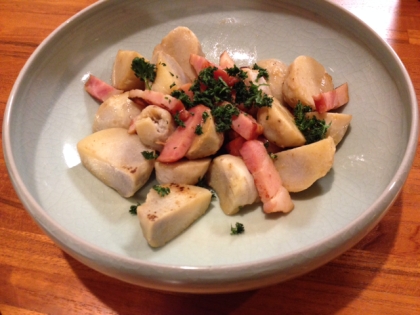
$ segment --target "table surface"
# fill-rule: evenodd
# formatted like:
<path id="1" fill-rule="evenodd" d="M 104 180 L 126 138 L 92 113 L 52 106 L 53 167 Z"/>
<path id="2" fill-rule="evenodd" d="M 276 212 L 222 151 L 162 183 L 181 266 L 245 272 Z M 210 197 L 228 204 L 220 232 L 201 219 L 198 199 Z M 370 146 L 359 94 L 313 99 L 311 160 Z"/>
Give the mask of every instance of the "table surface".
<path id="1" fill-rule="evenodd" d="M 420 153 L 416 154 L 413 167 L 399 197 L 380 223 L 357 245 L 336 259 L 316 270 L 293 280 L 262 289 L 239 293 L 215 295 L 198 295 L 163 293 L 124 283 L 99 273 L 78 262 L 58 248 L 39 228 L 24 209 L 15 192 L 9 179 L 3 154 L 0 154 L 0 314 L 238 314 L 357 314 L 420 314 L 420 216 L 418 212 L 420 203 Z M 53 30 L 70 17 L 95 1 L 91 0 L 10 0 L 0 2 L 0 113 L 2 118 L 8 97 L 19 72 L 33 51 Z M 385 0 L 377 1 L 355 0 L 334 0 L 339 4 L 361 18 L 392 46 L 406 67 L 411 77 L 420 104 L 420 1 L 410 0 Z"/>

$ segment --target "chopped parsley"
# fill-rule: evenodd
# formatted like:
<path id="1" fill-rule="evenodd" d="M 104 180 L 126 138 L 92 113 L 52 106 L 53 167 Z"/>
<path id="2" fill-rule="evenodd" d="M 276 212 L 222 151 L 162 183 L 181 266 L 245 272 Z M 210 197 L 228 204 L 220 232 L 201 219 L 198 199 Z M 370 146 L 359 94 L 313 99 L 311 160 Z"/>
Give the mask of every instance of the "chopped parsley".
<path id="1" fill-rule="evenodd" d="M 277 160 L 277 155 L 273 153 L 269 153 L 271 159 L 275 160 L 276 158 Z"/>
<path id="2" fill-rule="evenodd" d="M 202 115 L 203 122 L 204 124 L 209 116 L 210 118 L 210 114 L 206 111 L 204 111 Z"/>
<path id="3" fill-rule="evenodd" d="M 270 96 L 262 92 L 259 88 L 259 86 L 251 82 L 250 81 L 250 86 L 246 86 L 245 82 L 240 81 L 235 84 L 233 89 L 236 91 L 236 97 L 235 99 L 236 103 L 243 104 L 247 108 L 258 107 L 256 108 L 267 107 L 271 107 L 274 99 Z"/>
<path id="4" fill-rule="evenodd" d="M 195 134 L 200 135 L 204 134 L 203 133 L 202 127 L 199 123 L 196 127 L 195 132 Z"/>
<path id="5" fill-rule="evenodd" d="M 217 104 L 224 101 L 232 102 L 232 90 L 223 79 L 219 78 L 220 79 L 214 79 L 214 72 L 218 69 L 215 67 L 208 67 L 200 72 L 197 79 L 194 82 L 190 89 L 194 93 L 194 97 L 193 101 L 194 105 L 202 104 L 210 108 L 212 108 Z"/>
<path id="6" fill-rule="evenodd" d="M 231 226 L 231 233 L 229 234 L 233 235 L 236 235 L 244 233 L 245 231 L 244 225 L 242 223 L 236 222 L 235 226 Z"/>
<path id="7" fill-rule="evenodd" d="M 180 114 L 178 111 L 174 116 L 174 120 L 177 126 L 184 127 L 185 129 L 185 123 L 181 120 L 179 116 Z"/>
<path id="8" fill-rule="evenodd" d="M 235 106 L 229 103 L 223 106 L 220 106 L 215 108 L 211 111 L 215 122 L 216 130 L 218 132 L 224 132 L 230 129 L 232 124 L 232 116 L 238 116 L 240 112 L 239 113 L 239 109 Z"/>
<path id="9" fill-rule="evenodd" d="M 150 160 L 157 159 L 158 155 L 159 156 L 157 152 L 153 151 L 143 151 L 141 152 L 143 156 L 146 160 Z"/>
<path id="10" fill-rule="evenodd" d="M 230 68 L 226 68 L 225 70 L 230 76 L 237 77 L 242 80 L 245 80 L 248 76 L 246 72 L 239 68 L 235 65 L 234 66 Z"/>
<path id="11" fill-rule="evenodd" d="M 327 131 L 331 124 L 326 124 L 325 120 L 317 119 L 314 115 L 310 118 L 306 116 L 306 113 L 311 112 L 313 108 L 304 105 L 299 101 L 294 110 L 295 123 L 298 128 L 304 136 L 306 140 L 306 144 L 314 143 L 320 140 L 324 139 Z"/>
<path id="12" fill-rule="evenodd" d="M 154 81 L 156 77 L 156 67 L 154 64 L 150 63 L 143 58 L 135 57 L 132 62 L 131 67 L 135 74 L 135 76 L 145 82 L 146 86 L 150 91 L 151 87 L 151 86 Z"/>
<path id="13" fill-rule="evenodd" d="M 171 96 L 172 96 L 180 100 L 184 105 L 187 109 L 192 108 L 194 105 L 190 98 L 184 91 L 180 90 L 175 90 L 171 92 Z"/>
<path id="14" fill-rule="evenodd" d="M 163 187 L 159 185 L 154 185 L 152 188 L 157 192 L 159 196 L 163 197 L 169 194 L 170 192 L 170 188 L 168 187 Z"/>
<path id="15" fill-rule="evenodd" d="M 269 75 L 266 69 L 263 68 L 259 66 L 255 63 L 253 66 L 252 70 L 258 70 L 257 80 L 262 77 L 267 80 L 268 80 L 269 76 Z"/>
<path id="16" fill-rule="evenodd" d="M 129 213 L 133 215 L 137 215 L 137 207 L 141 204 L 139 203 L 135 204 L 137 205 L 131 205 L 129 211 Z"/>
<path id="17" fill-rule="evenodd" d="M 176 87 L 176 83 L 174 81 L 169 87 L 170 89 L 174 87 L 175 85 Z"/>

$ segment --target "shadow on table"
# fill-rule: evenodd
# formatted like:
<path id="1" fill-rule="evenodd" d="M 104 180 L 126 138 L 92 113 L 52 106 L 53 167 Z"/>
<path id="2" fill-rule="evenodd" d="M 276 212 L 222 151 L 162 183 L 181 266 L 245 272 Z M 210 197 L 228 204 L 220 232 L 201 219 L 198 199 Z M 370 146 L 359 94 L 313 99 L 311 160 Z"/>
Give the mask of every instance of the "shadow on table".
<path id="1" fill-rule="evenodd" d="M 402 195 L 400 195 L 388 213 L 376 227 L 360 242 L 353 248 L 331 262 L 307 274 L 292 280 L 262 289 L 238 293 L 201 295 L 159 292 L 128 284 L 99 273 L 80 263 L 65 253 L 65 257 L 76 274 L 86 287 L 103 303 L 118 314 L 234 314 L 292 314 L 332 314 L 345 307 L 357 298 L 366 287 L 371 283 L 386 261 L 389 253 L 392 249 L 398 231 L 401 212 Z"/>

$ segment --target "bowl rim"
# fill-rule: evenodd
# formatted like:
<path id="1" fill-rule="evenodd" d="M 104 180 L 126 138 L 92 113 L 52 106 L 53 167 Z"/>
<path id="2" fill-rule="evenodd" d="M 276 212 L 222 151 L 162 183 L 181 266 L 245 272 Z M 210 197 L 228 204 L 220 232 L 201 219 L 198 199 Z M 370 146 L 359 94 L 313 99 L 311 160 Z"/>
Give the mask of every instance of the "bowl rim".
<path id="1" fill-rule="evenodd" d="M 63 29 L 70 27 L 89 12 L 103 8 L 113 1 L 99 1 L 85 8 L 63 23 L 44 39 L 29 58 L 20 72 L 12 88 L 5 110 L 2 132 L 3 149 L 6 165 L 14 188 L 27 211 L 42 229 L 59 247 L 72 256 L 95 270 L 127 282 L 161 290 L 197 293 L 207 293 L 241 291 L 255 288 L 286 280 L 312 270 L 336 257 L 354 245 L 361 239 L 380 221 L 397 197 L 407 178 L 418 146 L 419 124 L 417 99 L 414 88 L 407 70 L 393 48 L 364 22 L 337 4 L 323 1 L 314 1 L 313 6 L 321 2 L 331 10 L 338 12 L 352 19 L 368 32 L 368 36 L 382 45 L 404 78 L 404 88 L 407 89 L 411 112 L 411 125 L 409 130 L 407 146 L 400 165 L 389 183 L 375 202 L 347 226 L 318 241 L 280 257 L 276 256 L 247 263 L 230 264 L 218 266 L 182 266 L 143 261 L 134 258 L 124 257 L 89 243 L 65 230 L 60 230 L 60 226 L 48 215 L 30 194 L 16 166 L 12 150 L 10 128 L 14 98 L 29 67 L 37 56 L 50 41 L 61 33 Z M 313 260 L 311 268 L 306 267 L 307 262 L 301 256 L 311 256 Z M 278 275 L 282 269 L 291 271 L 289 275 Z M 286 0 L 284 2 L 296 6 L 292 1 Z M 109 261 L 104 263 L 103 259 L 108 257 Z M 325 243 L 327 248 L 321 249 Z M 102 263 L 98 265 L 92 261 Z"/>

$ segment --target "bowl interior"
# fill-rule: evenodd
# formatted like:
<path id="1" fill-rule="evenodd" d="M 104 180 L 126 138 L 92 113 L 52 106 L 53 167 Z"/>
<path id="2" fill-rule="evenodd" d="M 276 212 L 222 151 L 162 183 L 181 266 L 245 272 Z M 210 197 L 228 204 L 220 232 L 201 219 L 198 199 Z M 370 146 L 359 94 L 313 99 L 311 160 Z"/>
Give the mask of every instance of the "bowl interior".
<path id="1" fill-rule="evenodd" d="M 214 267 L 238 264 L 248 264 L 293 254 L 314 246 L 329 247 L 333 238 L 349 239 L 365 226 L 351 226 L 361 217 L 377 217 L 381 215 L 403 183 L 408 167 L 401 168 L 412 136 L 414 108 L 413 94 L 399 60 L 366 26 L 333 5 L 319 1 L 298 5 L 283 1 L 174 1 L 166 2 L 109 1 L 97 4 L 75 17 L 49 37 L 32 57 L 19 78 L 9 101 L 7 117 L 5 121 L 6 152 L 17 191 L 26 202 L 29 212 L 47 231 L 62 241 L 74 242 L 78 246 L 110 253 L 113 257 L 174 266 Z M 222 214 L 216 199 L 206 214 L 181 235 L 160 249 L 151 249 L 143 238 L 137 218 L 129 214 L 129 206 L 144 198 L 146 188 L 127 201 L 96 179 L 81 165 L 76 149 L 77 142 L 89 134 L 98 103 L 84 92 L 82 78 L 89 72 L 110 83 L 113 60 L 118 49 L 135 50 L 150 58 L 154 46 L 172 29 L 181 25 L 189 27 L 200 39 L 205 53 L 213 62 L 226 49 L 236 53 L 238 63 L 253 62 L 258 59 L 275 58 L 289 63 L 299 55 L 311 55 L 326 67 L 337 85 L 348 81 L 351 101 L 339 111 L 353 115 L 350 130 L 337 151 L 333 170 L 304 193 L 292 194 L 296 209 L 287 215 L 264 215 L 258 205 L 245 208 L 240 214 L 230 217 Z M 238 237 L 230 236 L 230 226 L 236 222 L 244 223 L 246 233 Z"/>

